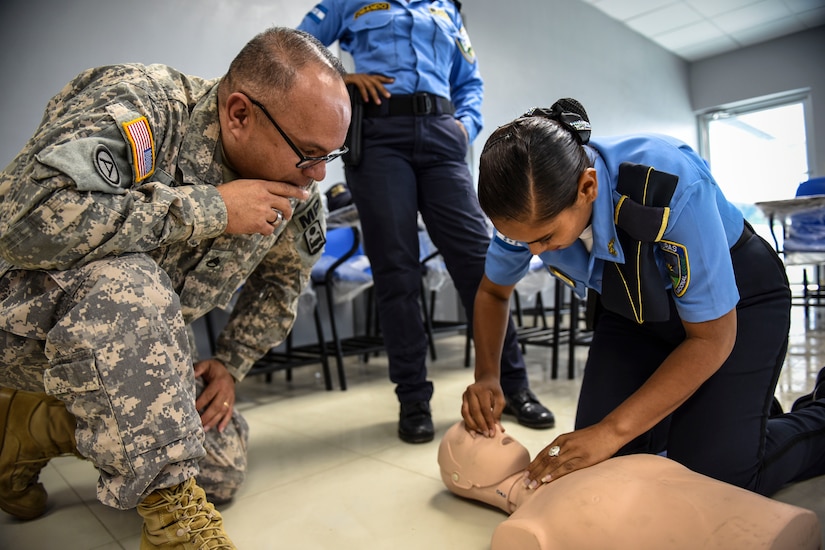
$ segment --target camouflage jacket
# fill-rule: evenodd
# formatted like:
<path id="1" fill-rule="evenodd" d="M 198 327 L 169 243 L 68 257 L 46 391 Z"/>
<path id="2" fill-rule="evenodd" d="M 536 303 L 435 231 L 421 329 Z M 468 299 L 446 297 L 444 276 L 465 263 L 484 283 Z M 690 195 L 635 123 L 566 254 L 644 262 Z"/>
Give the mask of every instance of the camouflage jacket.
<path id="1" fill-rule="evenodd" d="M 215 307 L 226 307 L 238 288 L 242 288 L 228 324 L 219 337 L 215 357 L 223 361 L 236 379 L 242 379 L 253 363 L 269 349 L 284 340 L 294 321 L 299 295 L 323 246 L 325 227 L 317 182 L 311 185 L 311 197 L 302 203 L 293 203 L 294 214 L 289 223 L 280 225 L 273 235 L 223 235 L 228 215 L 216 187 L 233 177 L 222 161 L 217 95 L 218 81 L 184 75 L 165 65 L 121 65 L 93 68 L 79 75 L 49 102 L 42 122 L 31 139 L 0 176 L 0 277 L 12 269 L 47 270 L 54 278 L 71 277 L 72 268 L 115 255 L 140 252 L 150 255 L 168 274 L 180 298 L 183 315 L 188 324 Z"/>

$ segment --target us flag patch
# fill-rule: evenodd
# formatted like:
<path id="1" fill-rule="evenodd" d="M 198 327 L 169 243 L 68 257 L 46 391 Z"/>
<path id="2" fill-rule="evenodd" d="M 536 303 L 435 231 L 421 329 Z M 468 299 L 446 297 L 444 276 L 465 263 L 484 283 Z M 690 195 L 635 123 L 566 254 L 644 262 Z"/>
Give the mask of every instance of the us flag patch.
<path id="1" fill-rule="evenodd" d="M 146 117 L 140 117 L 140 118 L 123 123 L 124 130 L 131 147 L 134 171 L 135 175 L 135 182 L 141 182 L 153 173 L 155 168 L 154 163 L 154 148 L 153 137 Z"/>

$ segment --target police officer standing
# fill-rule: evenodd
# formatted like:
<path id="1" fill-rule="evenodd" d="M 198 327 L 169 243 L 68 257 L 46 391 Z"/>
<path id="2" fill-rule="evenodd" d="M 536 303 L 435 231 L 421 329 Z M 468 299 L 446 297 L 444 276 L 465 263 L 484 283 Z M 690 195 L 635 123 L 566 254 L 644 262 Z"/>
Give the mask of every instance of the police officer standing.
<path id="1" fill-rule="evenodd" d="M 482 127 L 481 108 L 483 87 L 476 56 L 462 22 L 458 3 L 447 0 L 394 0 L 383 2 L 364 0 L 322 0 L 305 17 L 297 28 L 311 33 L 327 46 L 335 41 L 354 58 L 355 72 L 345 78 L 354 90 L 355 101 L 363 101 L 363 121 L 354 116 L 350 134 L 352 155 L 344 171 L 357 209 L 374 278 L 381 327 L 388 354 L 390 376 L 400 402 L 399 437 L 410 444 L 431 441 L 434 435 L 429 402 L 434 389 L 426 372 L 427 341 L 419 303 L 421 273 L 417 219 L 419 211 L 434 244 L 441 253 L 469 319 L 473 317 L 473 300 L 483 273 L 485 251 L 490 238 L 466 161 L 467 149 Z M 555 419 L 529 389 L 526 371 L 511 319 L 501 364 L 501 383 L 507 402 L 507 410 L 523 425 L 535 428 L 552 428 Z"/>

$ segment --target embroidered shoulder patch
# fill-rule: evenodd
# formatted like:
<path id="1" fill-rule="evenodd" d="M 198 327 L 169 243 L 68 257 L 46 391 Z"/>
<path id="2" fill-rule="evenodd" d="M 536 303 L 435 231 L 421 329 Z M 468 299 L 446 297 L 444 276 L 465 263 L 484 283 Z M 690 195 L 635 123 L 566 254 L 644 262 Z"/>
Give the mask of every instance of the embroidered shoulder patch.
<path id="1" fill-rule="evenodd" d="M 471 44 L 469 36 L 463 24 L 459 32 L 459 36 L 456 38 L 456 42 L 464 57 L 471 64 L 475 62 L 476 56 L 473 48 Z"/>
<path id="2" fill-rule="evenodd" d="M 94 157 L 94 164 L 99 174 L 104 180 L 107 183 L 113 187 L 120 188 L 121 180 L 117 165 L 111 152 L 104 144 L 100 144 L 95 149 L 93 153 Z"/>
<path id="3" fill-rule="evenodd" d="M 143 181 L 153 173 L 155 168 L 154 145 L 153 138 L 148 121 L 145 116 L 123 123 L 124 132 L 131 148 L 132 156 L 132 161 L 136 183 Z"/>
<path id="4" fill-rule="evenodd" d="M 367 13 L 374 11 L 385 10 L 389 10 L 391 5 L 387 2 L 378 2 L 367 5 L 355 12 L 353 18 L 356 19 Z"/>
<path id="5" fill-rule="evenodd" d="M 673 291 L 676 296 L 680 297 L 684 295 L 689 285 L 690 279 L 690 271 L 687 248 L 684 245 L 670 241 L 661 240 L 659 244 L 660 249 L 664 254 L 665 261 L 673 287 Z"/>
<path id="6" fill-rule="evenodd" d="M 497 230 L 495 230 L 494 235 L 494 240 L 498 242 L 502 247 L 509 250 L 520 251 L 527 248 L 524 244 L 512 239 L 505 236 Z"/>
<path id="7" fill-rule="evenodd" d="M 308 13 L 309 17 L 317 23 L 321 23 L 325 18 L 328 12 L 327 8 L 321 4 L 318 4 Z"/>

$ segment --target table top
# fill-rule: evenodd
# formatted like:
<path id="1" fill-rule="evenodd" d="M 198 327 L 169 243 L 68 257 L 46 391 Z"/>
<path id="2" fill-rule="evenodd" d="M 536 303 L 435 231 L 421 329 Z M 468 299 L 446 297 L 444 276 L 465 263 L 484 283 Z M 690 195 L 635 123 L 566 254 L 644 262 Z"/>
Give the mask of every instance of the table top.
<path id="1" fill-rule="evenodd" d="M 778 217 L 812 210 L 816 210 L 825 207 L 825 195 L 810 195 L 797 197 L 790 199 L 758 202 L 754 204 L 762 210 L 765 215 L 771 217 Z"/>

